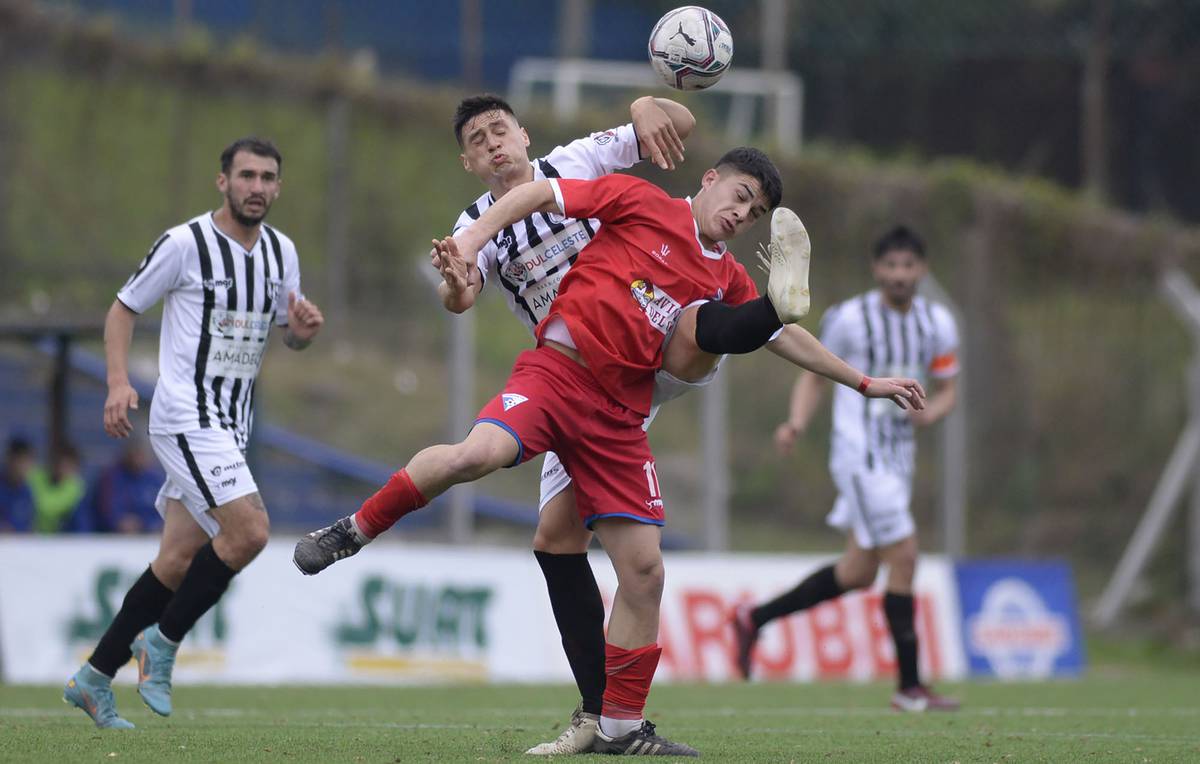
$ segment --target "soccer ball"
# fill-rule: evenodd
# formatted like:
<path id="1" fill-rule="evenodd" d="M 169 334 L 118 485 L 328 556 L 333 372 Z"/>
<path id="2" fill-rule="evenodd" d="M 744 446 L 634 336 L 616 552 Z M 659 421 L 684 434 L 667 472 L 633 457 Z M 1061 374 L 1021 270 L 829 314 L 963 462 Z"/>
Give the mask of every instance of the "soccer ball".
<path id="1" fill-rule="evenodd" d="M 733 53 L 732 36 L 726 24 L 715 14 L 704 8 L 696 6 L 686 6 L 669 11 L 655 24 L 649 40 L 648 51 L 651 65 L 667 85 L 685 91 L 705 89 L 716 83 L 729 67 Z"/>

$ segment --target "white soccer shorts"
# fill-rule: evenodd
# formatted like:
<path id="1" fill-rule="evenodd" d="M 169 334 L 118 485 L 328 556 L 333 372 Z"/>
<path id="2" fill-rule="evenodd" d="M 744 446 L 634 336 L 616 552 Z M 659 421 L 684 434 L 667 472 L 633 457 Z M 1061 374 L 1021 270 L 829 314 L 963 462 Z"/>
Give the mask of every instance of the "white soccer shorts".
<path id="1" fill-rule="evenodd" d="M 894 472 L 875 470 L 834 471 L 833 478 L 840 492 L 832 510 L 827 517 L 827 524 L 844 532 L 853 532 L 856 543 L 864 550 L 888 546 L 915 534 L 915 526 L 910 510 L 912 487 L 911 476 Z"/>
<path id="2" fill-rule="evenodd" d="M 150 443 L 167 477 L 156 498 L 155 507 L 165 519 L 167 499 L 180 500 L 198 524 L 211 537 L 216 537 L 220 527 L 208 510 L 224 505 L 258 490 L 243 453 L 237 446 L 232 433 L 222 429 L 203 429 L 181 434 L 150 434 Z"/>

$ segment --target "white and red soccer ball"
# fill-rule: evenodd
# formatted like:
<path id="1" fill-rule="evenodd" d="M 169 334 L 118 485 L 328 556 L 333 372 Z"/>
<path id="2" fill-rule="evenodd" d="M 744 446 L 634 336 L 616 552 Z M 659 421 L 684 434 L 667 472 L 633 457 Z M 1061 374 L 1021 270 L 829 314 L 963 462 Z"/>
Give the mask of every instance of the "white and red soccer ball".
<path id="1" fill-rule="evenodd" d="M 728 69 L 733 55 L 733 41 L 728 27 L 715 13 L 698 6 L 686 6 L 669 11 L 655 25 L 649 39 L 648 50 L 651 65 L 667 85 L 685 91 L 705 89 L 716 83 Z"/>

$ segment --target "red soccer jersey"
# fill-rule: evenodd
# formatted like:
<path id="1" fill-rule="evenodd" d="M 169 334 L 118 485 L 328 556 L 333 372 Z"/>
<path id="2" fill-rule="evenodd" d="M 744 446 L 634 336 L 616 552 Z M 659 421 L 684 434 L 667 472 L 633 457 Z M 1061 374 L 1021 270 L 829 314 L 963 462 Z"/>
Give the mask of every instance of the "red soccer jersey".
<path id="1" fill-rule="evenodd" d="M 540 341 L 547 325 L 557 316 L 564 321 L 581 356 L 606 393 L 626 407 L 644 415 L 650 411 L 655 372 L 661 365 L 664 342 L 685 307 L 700 300 L 718 300 L 735 306 L 758 296 L 756 288 L 745 269 L 728 251 L 714 252 L 703 250 L 689 200 L 669 197 L 663 190 L 646 181 L 625 175 L 609 175 L 592 181 L 554 179 L 565 216 L 581 219 L 597 218 L 604 224 L 563 280 L 547 318 L 538 326 L 537 335 Z"/>

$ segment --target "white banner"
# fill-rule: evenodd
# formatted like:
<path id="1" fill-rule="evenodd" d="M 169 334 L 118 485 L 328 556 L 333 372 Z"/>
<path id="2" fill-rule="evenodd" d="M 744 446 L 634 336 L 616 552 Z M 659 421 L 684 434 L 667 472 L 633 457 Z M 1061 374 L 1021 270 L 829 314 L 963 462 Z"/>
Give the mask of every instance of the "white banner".
<path id="1" fill-rule="evenodd" d="M 301 576 L 291 562 L 292 539 L 279 537 L 235 580 L 221 602 L 197 624 L 180 650 L 175 677 L 181 683 L 424 683 L 445 681 L 572 682 L 537 563 L 529 550 L 449 547 L 382 541 L 315 577 Z M 157 538 L 87 537 L 0 537 L 0 663 L 5 683 L 62 682 L 85 660 L 135 580 L 157 552 Z M 829 556 L 668 553 L 660 641 L 664 649 L 657 680 L 724 680 L 733 676 L 733 638 L 726 618 L 736 601 L 759 601 L 791 588 Z M 759 676 L 772 679 L 875 678 L 895 675 L 891 641 L 876 592 L 850 595 L 765 627 L 758 654 Z M 931 678 L 964 676 L 957 598 L 950 565 L 940 558 L 923 558 L 917 575 L 918 620 L 923 668 Z M 617 582 L 603 552 L 591 556 L 606 605 L 610 602 Z M 135 672 L 122 672 L 121 679 L 132 682 Z"/>

